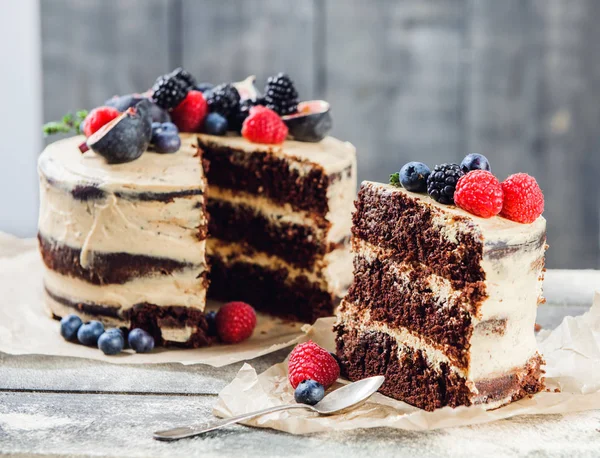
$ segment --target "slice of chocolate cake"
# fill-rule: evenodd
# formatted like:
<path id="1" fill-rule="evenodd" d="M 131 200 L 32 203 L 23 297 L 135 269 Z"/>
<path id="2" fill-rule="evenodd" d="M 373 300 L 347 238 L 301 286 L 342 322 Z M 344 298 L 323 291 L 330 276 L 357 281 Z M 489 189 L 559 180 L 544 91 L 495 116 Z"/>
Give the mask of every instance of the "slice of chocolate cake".
<path id="1" fill-rule="evenodd" d="M 210 164 L 207 175 L 209 185 L 208 210 L 210 216 L 208 250 L 211 268 L 209 296 L 221 300 L 244 300 L 262 311 L 311 323 L 317 318 L 333 314 L 334 305 L 350 283 L 351 278 L 349 242 L 352 205 L 356 189 L 356 160 L 354 146 L 330 137 L 316 143 L 286 141 L 279 145 L 256 144 L 238 136 L 213 136 L 200 134 L 198 140 L 205 157 Z"/>
<path id="2" fill-rule="evenodd" d="M 361 187 L 353 216 L 352 245 L 354 256 L 354 280 L 340 308 L 336 325 L 337 351 L 343 373 L 351 380 L 382 374 L 387 378 L 381 390 L 385 394 L 427 410 L 448 406 L 483 404 L 488 408 L 495 408 L 537 392 L 543 388 L 543 360 L 537 351 L 534 328 L 537 305 L 543 301 L 541 291 L 546 243 L 544 218 L 540 217 L 531 224 L 521 224 L 499 217 L 479 218 L 456 207 L 441 205 L 427 196 L 384 184 L 364 182 Z"/>
<path id="3" fill-rule="evenodd" d="M 75 312 L 85 320 L 97 319 L 114 326 L 140 327 L 152 333 L 157 344 L 198 347 L 208 344 L 207 325 L 203 312 L 205 306 L 208 270 L 205 255 L 207 224 L 205 195 L 206 186 L 201 157 L 193 137 L 182 137 L 183 144 L 177 154 L 146 153 L 133 162 L 109 165 L 103 158 L 91 151 L 82 155 L 78 147 L 85 137 L 75 137 L 54 143 L 47 147 L 39 159 L 40 193 L 39 243 L 46 270 L 44 281 L 47 307 L 56 318 Z"/>

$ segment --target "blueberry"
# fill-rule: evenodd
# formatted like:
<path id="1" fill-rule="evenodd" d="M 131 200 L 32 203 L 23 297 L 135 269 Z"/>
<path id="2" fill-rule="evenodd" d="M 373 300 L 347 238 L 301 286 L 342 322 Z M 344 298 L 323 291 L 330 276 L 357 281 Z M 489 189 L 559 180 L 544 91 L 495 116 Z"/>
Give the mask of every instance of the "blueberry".
<path id="1" fill-rule="evenodd" d="M 213 311 L 209 311 L 211 312 L 207 312 L 205 316 L 207 321 L 208 327 L 208 331 L 207 331 L 209 336 L 217 336 L 216 319 L 217 312 Z"/>
<path id="2" fill-rule="evenodd" d="M 164 132 L 168 132 L 179 133 L 179 131 L 177 127 L 174 123 L 170 122 L 165 122 L 161 124 L 161 127 Z"/>
<path id="3" fill-rule="evenodd" d="M 215 112 L 216 113 L 209 113 L 206 117 L 204 123 L 204 132 L 213 135 L 223 135 L 227 132 L 228 126 L 228 122 L 224 117 L 219 114 Z"/>
<path id="4" fill-rule="evenodd" d="M 146 353 L 152 351 L 155 345 L 154 338 L 144 330 L 139 328 L 136 328 L 129 332 L 128 340 L 129 346 L 138 353 Z"/>
<path id="5" fill-rule="evenodd" d="M 409 191 L 416 192 L 426 192 L 427 188 L 427 180 L 431 172 L 427 165 L 420 162 L 409 162 L 402 167 L 399 173 L 399 179 L 402 186 Z"/>
<path id="6" fill-rule="evenodd" d="M 60 332 L 62 336 L 65 340 L 71 341 L 75 340 L 78 331 L 82 324 L 82 321 L 77 315 L 71 314 L 62 318 L 60 322 Z"/>
<path id="7" fill-rule="evenodd" d="M 210 90 L 214 87 L 212 84 L 208 83 L 200 83 L 196 85 L 196 90 L 204 93 L 205 92 Z"/>
<path id="8" fill-rule="evenodd" d="M 296 402 L 310 405 L 314 405 L 323 399 L 324 395 L 324 387 L 319 383 L 313 380 L 308 379 L 301 382 L 297 387 L 294 395 Z"/>
<path id="9" fill-rule="evenodd" d="M 114 328 L 105 332 L 99 337 L 98 342 L 98 347 L 104 354 L 109 355 L 114 355 L 119 353 L 123 350 L 124 346 L 124 338 L 122 332 L 118 329 Z"/>
<path id="10" fill-rule="evenodd" d="M 171 132 L 161 131 L 156 134 L 153 138 L 154 149 L 157 153 L 166 154 L 174 153 L 178 151 L 181 145 L 181 140 L 178 134 Z"/>
<path id="11" fill-rule="evenodd" d="M 98 342 L 99 337 L 104 333 L 104 327 L 102 323 L 98 321 L 92 321 L 82 325 L 79 329 L 77 333 L 77 337 L 80 343 L 90 346 L 96 346 Z"/>
<path id="12" fill-rule="evenodd" d="M 490 164 L 487 158 L 480 154 L 473 153 L 467 155 L 463 160 L 460 165 L 461 170 L 466 174 L 470 171 L 475 170 L 485 170 L 490 171 L 491 169 Z"/>
<path id="13" fill-rule="evenodd" d="M 122 336 L 124 336 L 124 333 L 122 329 L 120 328 L 110 328 L 105 330 L 105 333 L 113 333 L 118 334 Z"/>

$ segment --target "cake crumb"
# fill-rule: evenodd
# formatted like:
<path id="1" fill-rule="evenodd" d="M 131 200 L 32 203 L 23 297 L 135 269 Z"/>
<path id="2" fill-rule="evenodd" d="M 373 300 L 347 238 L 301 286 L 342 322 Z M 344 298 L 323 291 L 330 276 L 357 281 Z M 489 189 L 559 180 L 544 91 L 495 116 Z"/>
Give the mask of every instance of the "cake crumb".
<path id="1" fill-rule="evenodd" d="M 534 331 L 537 332 L 539 332 L 542 328 L 541 324 L 535 323 L 534 327 Z"/>

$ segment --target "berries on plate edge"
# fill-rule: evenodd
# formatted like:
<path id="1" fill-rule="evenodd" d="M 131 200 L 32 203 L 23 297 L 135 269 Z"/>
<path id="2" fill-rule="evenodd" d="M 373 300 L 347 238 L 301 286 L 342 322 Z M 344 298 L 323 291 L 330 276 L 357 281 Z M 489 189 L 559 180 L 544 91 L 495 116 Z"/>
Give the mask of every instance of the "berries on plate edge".
<path id="1" fill-rule="evenodd" d="M 323 399 L 325 391 L 324 386 L 318 382 L 308 379 L 299 383 L 294 392 L 294 397 L 297 403 L 301 403 L 309 405 L 315 405 Z"/>
<path id="2" fill-rule="evenodd" d="M 112 328 L 105 331 L 98 339 L 97 345 L 100 350 L 106 355 L 115 355 L 119 353 L 124 349 L 125 343 L 124 337 L 122 331 L 116 328 Z"/>
<path id="3" fill-rule="evenodd" d="M 288 362 L 288 379 L 295 390 L 302 381 L 310 379 L 320 383 L 326 389 L 330 387 L 336 381 L 340 374 L 340 369 L 336 360 L 328 351 L 309 340 L 296 346 L 290 354 Z"/>
<path id="4" fill-rule="evenodd" d="M 271 109 L 259 105 L 251 108 L 250 113 L 244 122 L 242 128 L 242 136 L 253 143 L 276 144 L 283 143 L 288 133 L 288 128 L 277 114 Z"/>
<path id="5" fill-rule="evenodd" d="M 544 198 L 543 193 L 534 177 L 524 173 L 517 173 L 510 176 L 501 184 L 504 197 L 503 205 L 500 216 L 519 223 L 528 224 L 532 223 L 544 212 Z"/>
<path id="6" fill-rule="evenodd" d="M 110 164 L 130 162 L 140 157 L 147 149 L 151 139 L 152 131 L 152 123 L 150 115 L 150 101 L 143 100 L 134 107 L 128 109 L 117 117 L 103 126 L 87 139 L 87 146 L 102 157 Z"/>
<path id="7" fill-rule="evenodd" d="M 458 164 L 450 163 L 444 163 L 446 164 L 436 165 L 427 180 L 427 192 L 431 198 L 440 203 L 447 205 L 454 204 L 454 198 L 455 188 L 458 181 L 464 174 Z"/>
<path id="8" fill-rule="evenodd" d="M 503 205 L 503 193 L 501 184 L 495 176 L 490 172 L 486 170 L 474 170 L 459 178 L 454 195 L 454 200 L 457 206 L 470 213 L 485 218 L 489 218 L 500 213 Z"/>
<path id="9" fill-rule="evenodd" d="M 152 123 L 152 130 L 151 145 L 154 152 L 161 154 L 169 154 L 177 152 L 180 149 L 181 141 L 178 128 L 171 121 L 166 123 Z"/>
<path id="10" fill-rule="evenodd" d="M 146 331 L 140 328 L 135 328 L 129 332 L 128 337 L 128 343 L 130 347 L 137 353 L 147 353 L 153 350 L 155 345 L 154 338 Z"/>
<path id="11" fill-rule="evenodd" d="M 220 340 L 225 343 L 231 344 L 241 342 L 251 337 L 256 326 L 257 321 L 255 312 L 253 307 L 244 302 L 235 301 L 224 304 L 219 310 L 216 315 L 215 322 L 217 334 Z"/>
<path id="12" fill-rule="evenodd" d="M 466 174 L 470 171 L 477 170 L 482 170 L 491 171 L 491 167 L 489 162 L 487 158 L 483 155 L 475 153 L 472 153 L 465 156 L 460 165 L 461 170 Z"/>
<path id="13" fill-rule="evenodd" d="M 82 324 L 79 328 L 77 332 L 77 340 L 82 344 L 88 346 L 96 346 L 98 342 L 99 337 L 104 333 L 104 326 L 101 322 L 97 321 L 90 321 L 90 322 Z"/>

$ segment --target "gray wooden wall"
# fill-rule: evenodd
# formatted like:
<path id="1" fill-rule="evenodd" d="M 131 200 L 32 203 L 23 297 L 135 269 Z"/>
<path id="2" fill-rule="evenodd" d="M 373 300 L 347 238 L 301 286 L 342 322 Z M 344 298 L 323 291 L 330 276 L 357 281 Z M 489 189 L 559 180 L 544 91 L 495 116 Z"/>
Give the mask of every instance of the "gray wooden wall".
<path id="1" fill-rule="evenodd" d="M 113 94 L 144 90 L 152 84 L 156 76 L 181 65 L 204 81 L 218 83 L 256 74 L 260 81 L 281 70 L 288 72 L 296 82 L 302 99 L 325 98 L 332 103 L 335 125 L 334 134 L 355 144 L 359 152 L 359 178 L 384 181 L 407 160 L 420 160 L 429 164 L 460 160 L 468 152 L 481 152 L 490 158 L 494 173 L 501 179 L 519 170 L 535 175 L 545 193 L 549 243 L 548 266 L 555 268 L 596 268 L 600 266 L 600 32 L 600 1 L 592 0 L 108 0 L 41 0 L 45 120 L 53 119 L 70 109 L 93 107 Z"/>

